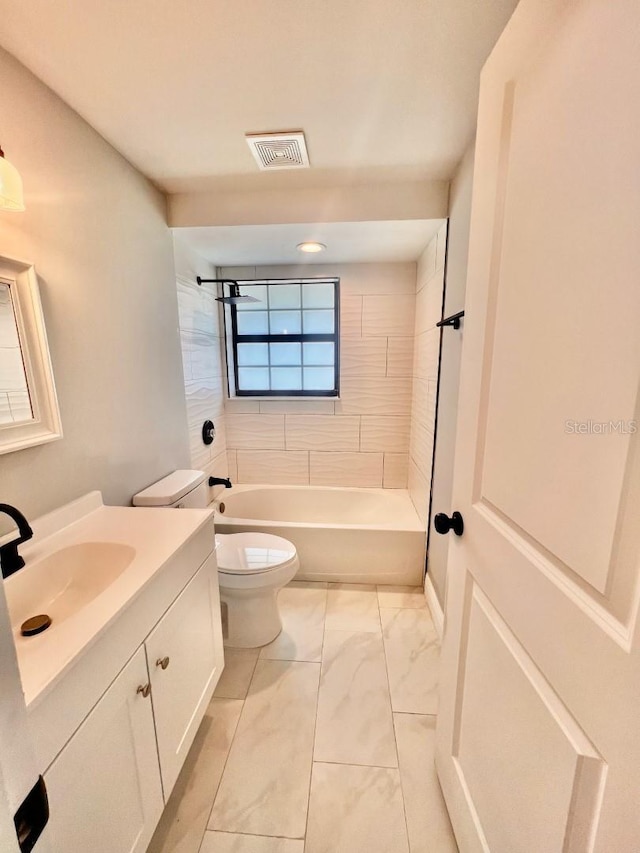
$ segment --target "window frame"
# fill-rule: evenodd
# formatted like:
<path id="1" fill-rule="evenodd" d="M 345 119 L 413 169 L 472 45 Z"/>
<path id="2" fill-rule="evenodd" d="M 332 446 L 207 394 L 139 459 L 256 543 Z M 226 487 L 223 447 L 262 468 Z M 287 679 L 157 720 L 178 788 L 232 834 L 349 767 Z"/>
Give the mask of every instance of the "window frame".
<path id="1" fill-rule="evenodd" d="M 340 390 L 340 278 L 332 276 L 320 276 L 320 277 L 298 278 L 237 280 L 241 288 L 261 285 L 274 286 L 290 284 L 299 284 L 303 287 L 307 284 L 325 283 L 334 285 L 334 333 L 265 334 L 243 335 L 238 334 L 237 317 L 238 311 L 235 305 L 227 306 L 229 310 L 225 312 L 225 328 L 227 317 L 230 321 L 231 331 L 229 352 L 232 360 L 234 389 L 228 396 L 241 398 L 248 397 L 285 398 L 293 397 L 338 398 Z M 284 389 L 240 390 L 238 383 L 238 344 L 249 343 L 312 343 L 315 342 L 328 342 L 334 344 L 334 388 L 329 390 Z"/>

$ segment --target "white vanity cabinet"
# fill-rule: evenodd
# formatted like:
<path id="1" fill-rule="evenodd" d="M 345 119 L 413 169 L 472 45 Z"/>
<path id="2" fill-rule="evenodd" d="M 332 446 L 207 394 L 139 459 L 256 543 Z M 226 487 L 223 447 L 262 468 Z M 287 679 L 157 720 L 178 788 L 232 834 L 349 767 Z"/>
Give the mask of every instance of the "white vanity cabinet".
<path id="1" fill-rule="evenodd" d="M 119 675 L 44 775 L 50 806 L 50 819 L 46 831 L 56 853 L 77 853 L 84 851 L 99 853 L 144 853 L 164 806 L 159 769 L 151 699 L 136 691 L 149 682 L 144 648 L 140 648 Z"/>
<path id="2" fill-rule="evenodd" d="M 211 556 L 190 582 L 164 616 L 145 642 L 150 676 L 151 690 L 164 795 L 168 798 L 205 712 L 221 669 L 220 651 L 222 647 L 219 595 L 215 557 Z"/>
<path id="3" fill-rule="evenodd" d="M 144 853 L 148 845 L 211 698 L 224 664 L 216 560 L 211 552 L 169 606 L 165 605 L 140 640 L 132 657 L 108 687 L 44 774 L 50 801 L 50 823 L 47 830 L 55 853 Z M 154 601 L 158 591 L 151 588 L 141 596 L 140 607 L 146 607 L 145 595 Z"/>

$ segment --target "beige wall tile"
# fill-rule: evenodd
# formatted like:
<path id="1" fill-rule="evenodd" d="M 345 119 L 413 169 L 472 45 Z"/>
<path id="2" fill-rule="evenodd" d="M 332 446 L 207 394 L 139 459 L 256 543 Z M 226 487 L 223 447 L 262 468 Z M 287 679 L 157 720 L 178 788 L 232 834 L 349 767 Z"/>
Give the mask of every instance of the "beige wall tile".
<path id="1" fill-rule="evenodd" d="M 417 513 L 426 529 L 428 519 L 428 515 L 430 494 L 430 476 L 428 480 L 426 475 L 422 473 L 413 460 L 409 458 L 408 481 L 408 487 L 411 498 Z"/>
<path id="2" fill-rule="evenodd" d="M 364 376 L 385 376 L 387 366 L 387 338 L 382 337 L 378 338 L 346 339 L 340 342 L 340 369 L 341 375 Z"/>
<path id="3" fill-rule="evenodd" d="M 227 442 L 230 447 L 238 449 L 284 449 L 284 415 L 272 414 L 231 414 L 227 414 Z"/>
<path id="4" fill-rule="evenodd" d="M 409 458 L 408 453 L 384 453 L 383 488 L 407 489 L 408 480 L 408 464 Z"/>
<path id="5" fill-rule="evenodd" d="M 188 352 L 191 368 L 191 378 L 195 380 L 205 379 L 211 377 L 222 377 L 223 373 L 220 339 L 214 335 L 196 330 L 186 331 L 181 331 L 181 337 L 183 352 Z"/>
<path id="6" fill-rule="evenodd" d="M 415 295 L 400 294 L 396 295 L 363 296 L 362 332 L 363 336 L 412 336 L 414 332 L 415 316 Z"/>
<path id="7" fill-rule="evenodd" d="M 227 459 L 229 476 L 233 484 L 238 482 L 237 454 L 237 452 L 235 449 L 231 449 L 227 448 Z"/>
<path id="8" fill-rule="evenodd" d="M 340 277 L 341 293 L 370 295 L 375 294 L 411 294 L 415 292 L 415 286 L 417 266 L 414 262 L 396 263 L 370 263 L 337 265 L 333 274 Z M 329 269 L 329 265 L 324 265 L 325 269 Z"/>
<path id="9" fill-rule="evenodd" d="M 435 327 L 436 323 L 440 321 L 442 314 L 442 306 L 444 279 L 444 271 L 440 268 L 424 288 L 419 291 L 416 298 L 415 321 L 415 332 L 416 336 L 422 332 L 426 331 Z"/>
<path id="10" fill-rule="evenodd" d="M 413 337 L 390 337 L 388 339 L 386 376 L 411 376 L 413 372 L 414 340 Z"/>
<path id="11" fill-rule="evenodd" d="M 176 277 L 179 317 L 179 326 L 181 330 L 197 330 L 219 336 L 219 317 L 213 291 L 206 287 L 199 287 L 195 280 L 189 280 L 180 275 Z"/>
<path id="12" fill-rule="evenodd" d="M 336 412 L 345 414 L 380 415 L 391 415 L 406 416 L 410 414 L 411 406 L 411 394 L 412 382 L 410 377 L 351 377 L 347 376 L 342 379 L 341 385 L 340 400 L 336 402 Z"/>
<path id="13" fill-rule="evenodd" d="M 224 403 L 225 411 L 230 414 L 247 414 L 260 412 L 260 402 L 257 400 L 241 398 L 227 398 Z"/>
<path id="14" fill-rule="evenodd" d="M 261 413 L 309 414 L 334 414 L 335 404 L 332 398 L 325 399 L 300 399 L 278 400 L 261 400 L 259 403 Z"/>
<path id="15" fill-rule="evenodd" d="M 360 338 L 362 334 L 362 295 L 355 295 L 341 294 L 340 299 L 340 340 L 350 338 Z"/>
<path id="16" fill-rule="evenodd" d="M 333 485 L 357 487 L 368 487 L 381 488 L 383 472 L 383 453 L 331 452 L 322 452 L 310 451 L 310 484 L 315 485 Z"/>
<path id="17" fill-rule="evenodd" d="M 257 451 L 238 449 L 237 454 L 237 482 L 246 484 L 253 483 L 272 484 L 305 485 L 309 484 L 309 454 L 305 451 Z"/>
<path id="18" fill-rule="evenodd" d="M 212 476 L 220 478 L 225 478 L 230 477 L 228 462 L 228 453 L 225 451 L 216 456 L 202 468 L 208 476 Z M 225 486 L 214 486 L 209 489 L 209 500 L 211 501 L 220 496 L 225 490 Z"/>
<path id="19" fill-rule="evenodd" d="M 432 459 L 434 439 L 433 433 L 428 430 L 425 424 L 413 420 L 411 427 L 411 436 L 409 453 L 411 458 L 428 481 L 431 479 Z"/>
<path id="20" fill-rule="evenodd" d="M 422 333 L 415 338 L 414 361 L 414 376 L 427 379 L 432 378 L 437 378 L 439 354 L 440 330 L 435 328 Z"/>
<path id="21" fill-rule="evenodd" d="M 360 428 L 360 418 L 356 416 L 328 415 L 287 415 L 285 421 L 285 440 L 287 450 L 324 450 L 355 451 L 359 450 Z"/>
<path id="22" fill-rule="evenodd" d="M 379 451 L 401 453 L 405 453 L 409 450 L 410 427 L 410 419 L 406 417 L 379 415 L 363 415 L 361 419 L 360 450 L 366 452 L 372 452 Z"/>
<path id="23" fill-rule="evenodd" d="M 430 412 L 429 380 L 414 376 L 413 385 L 412 406 L 411 419 L 420 423 L 425 424 L 429 423 L 432 419 Z"/>

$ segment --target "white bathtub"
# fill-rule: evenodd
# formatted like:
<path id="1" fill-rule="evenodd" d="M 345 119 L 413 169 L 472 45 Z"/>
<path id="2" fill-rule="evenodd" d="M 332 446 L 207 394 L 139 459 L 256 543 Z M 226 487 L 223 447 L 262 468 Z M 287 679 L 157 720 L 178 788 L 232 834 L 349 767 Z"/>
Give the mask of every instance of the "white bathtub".
<path id="1" fill-rule="evenodd" d="M 258 530 L 285 537 L 294 543 L 299 555 L 301 566 L 296 578 L 300 580 L 360 583 L 418 585 L 422 583 L 425 560 L 425 530 L 414 508 L 408 492 L 404 490 L 300 486 L 238 485 L 222 493 L 214 504 L 216 530 L 222 534 Z"/>

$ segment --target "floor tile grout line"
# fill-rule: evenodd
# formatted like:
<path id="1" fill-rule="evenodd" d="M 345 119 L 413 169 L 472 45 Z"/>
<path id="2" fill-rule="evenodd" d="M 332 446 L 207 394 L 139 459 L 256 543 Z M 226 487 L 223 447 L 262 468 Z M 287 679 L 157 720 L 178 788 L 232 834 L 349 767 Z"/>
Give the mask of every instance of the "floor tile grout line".
<path id="1" fill-rule="evenodd" d="M 313 770 L 315 762 L 315 755 L 316 739 L 320 693 L 322 682 L 322 673 L 324 661 L 324 654 L 326 635 L 326 619 L 328 603 L 328 588 L 326 589 L 324 619 L 323 622 L 323 637 L 322 642 L 319 679 L 317 696 L 312 749 L 310 774 L 309 781 L 309 789 L 307 803 L 307 811 L 304 836 L 303 841 L 303 853 L 306 849 L 306 845 L 309 825 L 309 821 L 311 798 L 311 791 L 313 779 Z"/>
<path id="2" fill-rule="evenodd" d="M 319 760 L 314 762 L 314 764 L 335 766 L 338 767 L 355 767 L 367 769 L 378 769 L 388 771 L 394 771 L 399 773 L 399 767 L 393 767 L 377 764 L 363 764 L 352 762 L 341 762 L 333 761 Z"/>
<path id="3" fill-rule="evenodd" d="M 205 834 L 207 830 L 209 823 L 222 782 L 227 765 L 242 717 L 245 711 L 246 705 L 246 701 L 255 673 L 258 660 L 258 655 L 255 660 L 251 676 L 244 699 L 240 700 L 243 704 L 231 739 L 218 784 L 215 793 L 213 797 L 211 806 L 205 827 Z M 203 835 L 200 845 L 199 850 L 200 851 L 205 836 Z"/>
<path id="4" fill-rule="evenodd" d="M 402 802 L 402 811 L 404 820 L 407 848 L 410 852 L 409 830 L 405 797 L 405 793 L 402 781 L 402 770 L 394 714 L 389 675 L 389 668 L 387 656 L 387 647 L 385 641 L 384 631 L 382 627 L 381 609 L 376 588 L 376 599 L 378 603 L 378 609 L 381 627 L 381 631 L 386 675 L 389 694 L 389 702 L 391 710 L 392 724 L 397 763 L 398 777 L 400 785 L 400 794 Z"/>
<path id="5" fill-rule="evenodd" d="M 234 742 L 242 715 L 245 709 L 245 700 L 230 700 L 233 701 L 242 701 L 242 707 L 233 732 L 217 785 L 213 794 L 211 802 L 211 806 L 208 813 L 206 822 L 204 827 L 204 831 L 198 847 L 198 853 L 200 853 L 202 848 L 217 796 L 220 788 L 231 750 Z"/>

